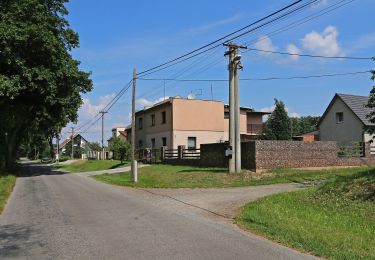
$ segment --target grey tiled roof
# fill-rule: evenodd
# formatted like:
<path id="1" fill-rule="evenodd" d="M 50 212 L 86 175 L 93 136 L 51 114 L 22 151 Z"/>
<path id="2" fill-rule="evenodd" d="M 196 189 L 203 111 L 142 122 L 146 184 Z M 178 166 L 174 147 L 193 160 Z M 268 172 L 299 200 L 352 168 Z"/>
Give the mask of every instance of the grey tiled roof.
<path id="1" fill-rule="evenodd" d="M 369 97 L 367 96 L 361 96 L 342 94 L 337 94 L 343 101 L 358 117 L 365 125 L 375 125 L 375 124 L 370 122 L 366 116 L 372 111 L 372 109 L 365 106 L 367 104 Z"/>

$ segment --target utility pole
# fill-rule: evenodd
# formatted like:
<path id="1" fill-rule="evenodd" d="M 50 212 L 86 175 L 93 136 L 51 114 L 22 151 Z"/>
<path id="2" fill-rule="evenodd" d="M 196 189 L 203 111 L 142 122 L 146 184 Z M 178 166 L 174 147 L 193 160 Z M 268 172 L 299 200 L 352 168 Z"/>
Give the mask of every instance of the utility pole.
<path id="1" fill-rule="evenodd" d="M 242 66 L 240 62 L 241 57 L 238 52 L 238 49 L 245 49 L 245 46 L 239 46 L 235 44 L 231 43 L 227 43 L 223 44 L 230 49 L 224 55 L 229 57 L 229 62 L 228 66 L 229 72 L 229 110 L 230 114 L 229 123 L 229 144 L 232 148 L 232 155 L 229 159 L 229 173 L 241 173 L 241 147 L 240 124 L 240 109 L 239 90 L 238 69 L 242 69 Z"/>
<path id="2" fill-rule="evenodd" d="M 101 156 L 102 158 L 100 159 L 105 160 L 105 156 L 104 143 L 104 114 L 109 113 L 105 111 L 103 111 L 98 112 L 102 114 L 101 118 L 102 116 L 102 156 Z"/>
<path id="3" fill-rule="evenodd" d="M 135 107 L 136 87 L 136 76 L 137 76 L 136 72 L 136 68 L 134 66 L 133 74 L 133 78 L 132 97 L 132 119 L 131 138 L 131 155 L 132 159 L 131 166 L 132 176 L 132 180 L 135 184 L 137 181 L 137 162 L 135 159 L 135 154 L 136 136 L 135 126 L 136 128 L 135 111 Z"/>
<path id="4" fill-rule="evenodd" d="M 74 157 L 74 127 L 71 127 L 72 132 L 71 139 L 71 158 L 73 161 Z"/>
<path id="5" fill-rule="evenodd" d="M 59 148 L 60 137 L 59 135 L 61 134 L 57 133 L 56 136 L 56 149 L 57 147 L 56 154 L 56 162 L 59 162 L 59 154 L 60 146 Z"/>

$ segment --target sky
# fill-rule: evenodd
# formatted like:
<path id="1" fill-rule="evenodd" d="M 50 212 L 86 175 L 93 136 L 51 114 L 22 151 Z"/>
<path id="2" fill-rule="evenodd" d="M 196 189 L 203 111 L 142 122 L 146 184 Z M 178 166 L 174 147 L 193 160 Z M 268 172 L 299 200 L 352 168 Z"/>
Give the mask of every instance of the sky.
<path id="1" fill-rule="evenodd" d="M 291 3 L 293 0 L 237 0 L 235 4 L 220 0 L 212 1 L 179 1 L 171 0 L 149 1 L 142 0 L 134 1 L 113 0 L 103 1 L 80 0 L 70 2 L 66 5 L 69 11 L 67 18 L 71 26 L 80 35 L 80 47 L 72 51 L 73 57 L 81 62 L 80 66 L 82 70 L 91 72 L 94 88 L 91 92 L 82 96 L 84 102 L 79 111 L 79 119 L 76 125 L 69 124 L 62 132 L 62 137 L 66 138 L 69 132 L 70 126 L 78 127 L 94 117 L 131 79 L 134 66 L 139 72 L 155 66 L 202 46 L 253 22 Z M 251 48 L 273 51 L 315 55 L 369 57 L 375 56 L 375 29 L 372 22 L 375 9 L 374 0 L 344 0 L 347 4 L 335 10 L 288 29 L 288 25 L 319 12 L 343 0 L 323 0 L 318 3 L 284 19 L 235 40 L 236 44 L 243 44 Z M 370 79 L 370 73 L 345 76 L 287 80 L 266 80 L 240 81 L 240 99 L 242 106 L 252 107 L 257 111 L 271 111 L 275 98 L 284 101 L 290 116 L 322 115 L 335 93 L 342 93 L 360 95 L 368 95 L 373 83 Z M 374 60 L 327 59 L 300 57 L 252 51 L 241 52 L 243 68 L 239 78 L 258 78 L 303 76 L 367 71 L 374 68 Z M 186 98 L 191 92 L 196 98 L 221 100 L 228 104 L 228 82 L 182 82 L 155 80 L 137 80 L 137 110 L 164 99 L 164 83 L 166 97 L 179 95 Z M 144 77 L 155 79 L 177 78 L 182 79 L 228 79 L 227 59 L 224 55 L 225 47 L 223 46 L 167 69 Z M 105 116 L 105 141 L 110 137 L 112 128 L 130 125 L 131 93 L 129 89 Z M 81 134 L 89 141 L 101 141 L 101 120 Z"/>

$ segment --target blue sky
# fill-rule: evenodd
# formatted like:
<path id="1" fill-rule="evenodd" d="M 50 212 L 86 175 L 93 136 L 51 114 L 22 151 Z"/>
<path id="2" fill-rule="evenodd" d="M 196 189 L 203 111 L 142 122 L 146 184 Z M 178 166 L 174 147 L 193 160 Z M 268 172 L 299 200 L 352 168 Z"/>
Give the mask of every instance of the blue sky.
<path id="1" fill-rule="evenodd" d="M 68 2 L 67 7 L 70 13 L 67 17 L 73 29 L 79 33 L 81 45 L 79 49 L 73 51 L 73 56 L 80 61 L 82 70 L 91 71 L 94 84 L 94 90 L 83 97 L 85 102 L 80 111 L 78 126 L 91 118 L 131 79 L 133 66 L 139 71 L 149 68 L 201 46 L 248 24 L 292 2 L 291 0 L 263 0 L 249 1 L 239 0 L 231 4 L 226 1 L 176 1 L 169 0 L 151 1 L 97 1 L 81 0 Z M 373 0 L 357 0 L 336 10 L 286 31 L 276 34 L 271 33 L 299 19 L 320 11 L 342 0 L 323 0 L 318 4 L 271 26 L 236 40 L 239 44 L 245 43 L 254 48 L 277 51 L 332 56 L 375 56 L 375 30 L 372 22 L 375 9 Z M 258 110 L 268 110 L 272 108 L 274 97 L 283 100 L 292 116 L 321 115 L 336 92 L 363 95 L 368 95 L 372 85 L 369 73 L 360 75 L 298 80 L 246 81 L 240 82 L 241 96 L 241 105 L 252 107 Z M 294 58 L 287 56 L 250 51 L 242 54 L 242 61 L 244 68 L 240 75 L 241 78 L 273 77 L 283 77 L 364 71 L 374 68 L 374 62 L 367 60 L 334 60 L 303 58 Z M 152 78 L 169 78 L 174 77 L 196 79 L 228 79 L 227 61 L 223 54 L 226 48 L 220 47 L 206 54 L 147 77 Z M 166 82 L 166 96 L 179 95 L 185 97 L 192 91 L 198 98 L 211 99 L 211 82 Z M 127 92 L 106 116 L 106 138 L 110 137 L 110 129 L 115 126 L 121 126 L 129 124 L 130 102 L 131 93 Z M 163 98 L 163 81 L 138 81 L 137 107 L 141 108 Z M 228 103 L 228 88 L 225 82 L 212 82 L 214 98 Z M 99 141 L 101 137 L 101 126 L 99 121 L 83 135 L 90 141 Z M 66 128 L 63 132 L 63 138 L 68 134 Z"/>

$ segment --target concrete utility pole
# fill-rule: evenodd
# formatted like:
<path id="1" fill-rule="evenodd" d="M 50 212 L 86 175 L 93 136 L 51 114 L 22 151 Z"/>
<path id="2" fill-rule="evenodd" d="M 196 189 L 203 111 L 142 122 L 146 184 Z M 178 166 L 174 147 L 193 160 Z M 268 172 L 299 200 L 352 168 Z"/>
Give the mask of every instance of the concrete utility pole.
<path id="1" fill-rule="evenodd" d="M 136 87 L 136 76 L 137 76 L 136 72 L 136 68 L 134 66 L 133 75 L 133 79 L 132 98 L 132 119 L 131 138 L 131 155 L 132 159 L 131 166 L 132 176 L 132 180 L 135 184 L 137 181 L 137 162 L 135 159 L 135 154 L 136 136 L 135 129 L 136 125 L 135 114 L 135 107 Z"/>
<path id="2" fill-rule="evenodd" d="M 56 135 L 56 149 L 57 147 L 56 154 L 56 162 L 59 162 L 59 152 L 60 148 L 59 145 L 60 139 L 60 135 L 58 132 Z"/>
<path id="3" fill-rule="evenodd" d="M 105 157 L 104 153 L 105 155 L 104 144 L 104 114 L 108 113 L 109 112 L 103 111 L 98 112 L 102 114 L 101 118 L 102 116 L 102 156 L 101 156 L 102 158 L 100 159 L 105 160 Z"/>
<path id="4" fill-rule="evenodd" d="M 230 114 L 229 123 L 229 143 L 232 148 L 232 156 L 229 160 L 229 173 L 241 173 L 241 147 L 240 124 L 240 109 L 239 90 L 238 69 L 242 69 L 242 66 L 240 62 L 241 57 L 238 52 L 238 49 L 245 49 L 245 46 L 239 46 L 235 44 L 231 43 L 227 43 L 223 45 L 226 46 L 230 49 L 225 53 L 225 56 L 229 56 L 229 62 L 228 66 L 229 72 L 229 110 Z"/>
<path id="5" fill-rule="evenodd" d="M 74 157 L 74 127 L 71 127 L 72 132 L 71 139 L 71 151 L 72 149 L 71 154 L 71 158 L 73 161 Z"/>

